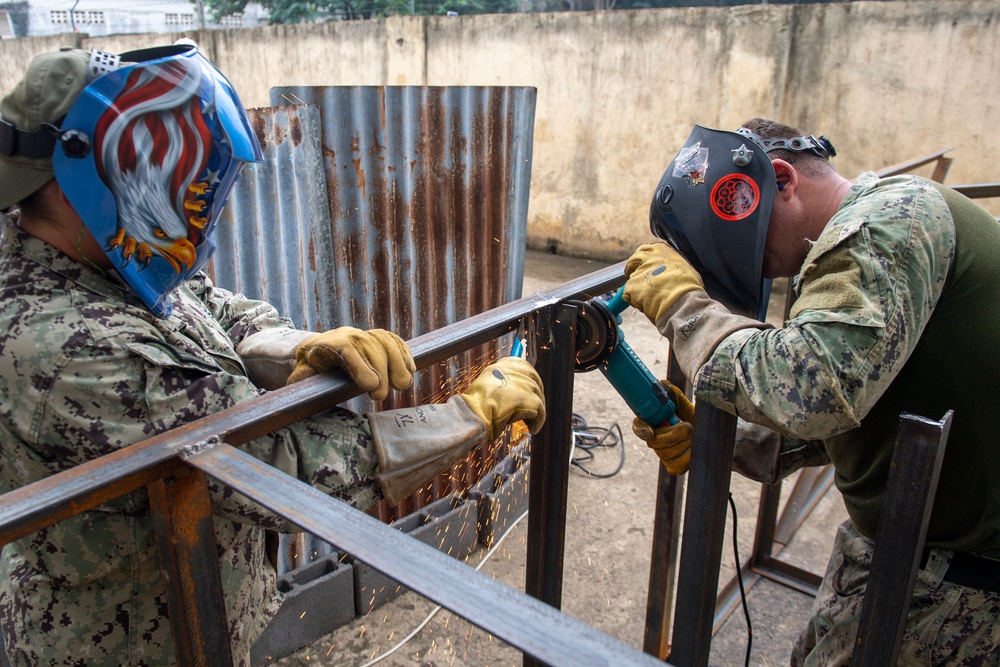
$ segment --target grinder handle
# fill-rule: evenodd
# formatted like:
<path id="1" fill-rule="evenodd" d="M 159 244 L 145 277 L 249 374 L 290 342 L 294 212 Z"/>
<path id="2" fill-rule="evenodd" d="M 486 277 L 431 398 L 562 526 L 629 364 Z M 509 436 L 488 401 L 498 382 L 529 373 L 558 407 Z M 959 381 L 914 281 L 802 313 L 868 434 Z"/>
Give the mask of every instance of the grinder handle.
<path id="1" fill-rule="evenodd" d="M 625 285 L 622 285 L 612 298 L 605 304 L 616 317 L 619 324 L 621 323 L 621 313 L 631 306 L 624 300 L 623 296 Z"/>
<path id="2" fill-rule="evenodd" d="M 644 421 L 654 426 L 669 424 L 674 425 L 678 423 L 674 404 L 665 387 L 652 373 L 628 344 L 619 329 L 619 342 L 611 356 L 600 366 L 600 370 L 637 416 Z"/>

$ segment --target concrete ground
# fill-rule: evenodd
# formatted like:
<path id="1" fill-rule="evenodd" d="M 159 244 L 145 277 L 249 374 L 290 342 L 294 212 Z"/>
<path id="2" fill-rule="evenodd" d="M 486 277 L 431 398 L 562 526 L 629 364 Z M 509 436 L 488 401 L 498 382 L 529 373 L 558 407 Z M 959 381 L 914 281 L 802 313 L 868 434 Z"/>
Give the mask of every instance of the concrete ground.
<path id="1" fill-rule="evenodd" d="M 624 462 L 619 473 L 607 478 L 591 477 L 576 468 L 570 477 L 563 591 L 563 611 L 632 646 L 642 647 L 651 548 L 654 495 L 660 461 L 629 431 L 632 418 L 628 408 L 599 372 L 576 375 L 573 410 L 592 427 L 620 427 L 624 435 Z M 369 665 L 419 627 L 436 607 L 432 602 L 411 592 L 340 628 L 303 649 L 278 661 L 276 665 Z M 376 664 L 390 666 L 516 667 L 522 664 L 522 653 L 442 609 L 410 640 Z M 747 600 L 753 631 L 751 665 L 787 665 L 790 649 L 810 608 L 811 597 L 767 580 L 761 580 L 748 590 Z M 837 525 L 847 517 L 838 493 L 832 488 L 781 553 L 781 559 L 819 574 L 823 572 Z M 523 591 L 527 521 L 521 521 L 484 564 L 485 548 L 470 556 L 467 563 Z M 529 251 L 526 261 L 524 295 L 536 292 L 604 267 L 601 263 Z M 668 350 L 666 342 L 641 313 L 626 311 L 623 324 L 626 339 L 654 372 L 665 372 Z M 734 474 L 731 489 L 737 508 L 739 553 L 744 560 L 751 551 L 761 485 Z M 738 608 L 722 625 L 713 640 L 710 665 L 743 665 L 747 644 L 746 620 Z M 590 464 L 593 473 L 610 472 L 620 463 L 621 448 L 600 452 Z M 720 589 L 735 573 L 731 537 L 727 537 L 720 577 Z M 794 476 L 783 485 L 786 496 Z"/>

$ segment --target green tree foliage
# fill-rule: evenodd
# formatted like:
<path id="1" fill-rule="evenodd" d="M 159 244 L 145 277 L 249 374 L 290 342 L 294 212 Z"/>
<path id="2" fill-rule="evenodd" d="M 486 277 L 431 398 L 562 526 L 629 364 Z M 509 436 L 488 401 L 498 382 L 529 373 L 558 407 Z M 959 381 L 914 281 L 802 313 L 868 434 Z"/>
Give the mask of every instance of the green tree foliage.
<path id="1" fill-rule="evenodd" d="M 285 24 L 348 19 L 374 18 L 395 15 L 413 14 L 418 15 L 444 15 L 451 11 L 460 14 L 508 13 L 518 11 L 518 0 L 317 0 L 310 2 L 295 0 L 258 0 L 261 5 L 268 10 L 271 24 Z M 205 0 L 205 6 L 216 23 L 223 17 L 243 12 L 249 0 Z"/>

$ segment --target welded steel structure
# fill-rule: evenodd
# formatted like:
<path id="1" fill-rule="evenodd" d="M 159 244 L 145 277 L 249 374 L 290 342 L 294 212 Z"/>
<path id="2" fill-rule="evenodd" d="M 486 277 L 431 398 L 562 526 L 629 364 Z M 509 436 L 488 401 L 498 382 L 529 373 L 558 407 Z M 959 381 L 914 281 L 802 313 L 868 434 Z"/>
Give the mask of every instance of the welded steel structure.
<path id="1" fill-rule="evenodd" d="M 231 666 L 207 479 L 214 478 L 521 650 L 525 665 L 588 666 L 660 665 L 666 656 L 674 570 L 678 580 L 670 661 L 684 667 L 696 667 L 708 663 L 722 550 L 735 418 L 704 404 L 695 416 L 692 466 L 688 474 L 684 525 L 676 525 L 675 486 L 661 482 L 655 521 L 644 653 L 561 613 L 562 556 L 566 521 L 575 349 L 576 305 L 569 302 L 606 293 L 623 283 L 622 263 L 409 340 L 419 370 L 518 330 L 528 341 L 529 357 L 539 370 L 545 384 L 548 419 L 532 443 L 525 594 L 511 588 L 239 451 L 241 444 L 357 396 L 361 391 L 338 372 L 315 376 L 0 496 L 0 544 L 5 544 L 139 488 L 147 486 L 167 590 L 168 607 L 179 665 Z M 926 502 L 905 521 L 887 521 L 884 541 L 898 549 L 886 567 L 891 571 L 905 559 L 911 588 L 923 539 L 927 515 Z M 859 632 L 871 666 L 898 647 L 898 633 L 877 631 L 887 617 L 872 612 Z M 940 443 L 947 435 L 947 423 L 919 422 L 915 448 L 930 478 L 940 467 Z M 895 608 L 910 592 L 897 586 L 884 592 L 883 608 Z M 684 535 L 678 568 L 676 543 L 681 529 Z M 910 459 L 897 468 L 914 469 Z M 903 510 L 913 505 L 901 496 Z"/>

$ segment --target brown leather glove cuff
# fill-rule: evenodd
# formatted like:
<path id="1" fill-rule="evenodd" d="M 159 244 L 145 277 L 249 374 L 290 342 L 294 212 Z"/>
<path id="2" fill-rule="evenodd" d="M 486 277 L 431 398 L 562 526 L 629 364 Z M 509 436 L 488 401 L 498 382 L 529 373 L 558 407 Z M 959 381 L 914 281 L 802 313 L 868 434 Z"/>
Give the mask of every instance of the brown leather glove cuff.
<path id="1" fill-rule="evenodd" d="M 263 330 L 245 338 L 236 346 L 236 352 L 243 360 L 251 380 L 257 387 L 269 390 L 274 390 L 283 387 L 296 364 L 296 347 L 303 341 L 317 334 L 313 332 L 293 329 L 282 329 L 276 328 Z"/>
<path id="2" fill-rule="evenodd" d="M 733 466 L 734 471 L 753 480 L 770 484 L 774 484 L 801 468 L 811 466 L 821 466 L 830 463 L 824 444 L 820 441 L 808 441 L 785 437 L 768 428 L 739 419 L 737 425 L 737 430 Z"/>
<path id="3" fill-rule="evenodd" d="M 471 451 L 488 442 L 485 425 L 460 396 L 454 396 L 446 402 L 367 414 L 378 461 L 376 473 L 384 496 L 390 505 L 395 505 L 467 455 Z"/>
<path id="4" fill-rule="evenodd" d="M 697 372 L 704 364 L 721 341 L 736 331 L 749 328 L 762 329 L 773 328 L 769 324 L 731 313 L 720 303 L 712 299 L 701 289 L 682 294 L 661 319 L 657 321 L 657 329 L 670 341 L 672 350 L 683 372 L 689 380 L 694 381 Z"/>

